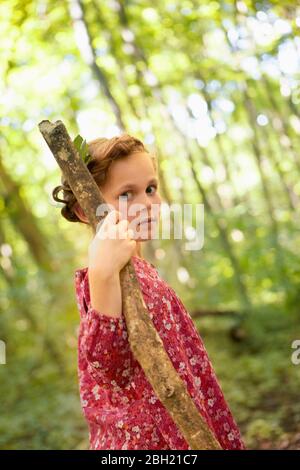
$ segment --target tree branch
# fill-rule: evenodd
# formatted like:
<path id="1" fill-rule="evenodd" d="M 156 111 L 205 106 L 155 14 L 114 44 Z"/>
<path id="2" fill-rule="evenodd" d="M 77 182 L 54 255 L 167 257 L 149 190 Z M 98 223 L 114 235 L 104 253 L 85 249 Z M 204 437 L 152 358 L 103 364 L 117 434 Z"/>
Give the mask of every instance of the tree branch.
<path id="1" fill-rule="evenodd" d="M 184 383 L 174 367 L 165 349 L 162 341 L 150 317 L 142 295 L 132 262 L 130 260 L 120 273 L 120 278 L 122 294 L 122 306 L 128 332 L 128 339 L 132 352 L 144 371 L 147 378 L 158 397 L 167 410 L 189 445 L 193 450 L 220 449 L 220 445 L 204 419 L 199 412 Z M 59 120 L 54 123 L 44 120 L 39 123 L 39 128 L 78 201 L 88 218 L 91 225 L 96 233 L 99 217 L 96 213 L 97 207 L 105 202 L 99 189 L 77 151 L 63 123 Z"/>

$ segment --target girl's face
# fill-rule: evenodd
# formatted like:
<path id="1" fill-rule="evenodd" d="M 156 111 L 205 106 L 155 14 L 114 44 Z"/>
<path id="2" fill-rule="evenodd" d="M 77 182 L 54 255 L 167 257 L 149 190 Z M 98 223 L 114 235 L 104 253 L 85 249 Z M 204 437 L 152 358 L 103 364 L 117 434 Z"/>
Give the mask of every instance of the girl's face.
<path id="1" fill-rule="evenodd" d="M 129 228 L 133 229 L 135 233 L 134 239 L 143 241 L 151 238 L 151 234 L 155 232 L 159 219 L 161 200 L 158 190 L 158 181 L 153 162 L 148 152 L 135 152 L 125 158 L 113 161 L 109 168 L 105 184 L 100 188 L 106 203 L 110 204 L 122 214 L 122 219 L 127 219 L 129 222 Z M 139 223 L 151 217 L 155 221 Z"/>

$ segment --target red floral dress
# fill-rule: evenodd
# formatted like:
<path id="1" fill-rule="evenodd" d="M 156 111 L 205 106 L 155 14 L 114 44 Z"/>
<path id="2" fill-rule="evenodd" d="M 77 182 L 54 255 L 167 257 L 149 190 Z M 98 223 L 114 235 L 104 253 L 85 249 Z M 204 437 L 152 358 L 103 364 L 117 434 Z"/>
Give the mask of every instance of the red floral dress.
<path id="1" fill-rule="evenodd" d="M 83 413 L 89 425 L 90 450 L 135 450 L 160 450 L 164 449 L 181 450 L 191 450 L 183 436 L 166 409 L 156 395 L 143 370 L 133 355 L 129 345 L 125 320 L 123 313 L 121 317 L 113 318 L 92 308 L 90 301 L 88 267 L 75 270 L 76 299 L 80 314 L 80 322 L 78 336 L 78 371 L 80 396 Z M 225 400 L 205 348 L 197 330 L 189 314 L 175 292 L 160 276 L 154 265 L 141 258 L 133 256 L 132 260 L 140 287 L 151 319 L 175 368 L 186 385 L 187 389 L 197 408 L 212 430 L 223 449 L 236 449 L 240 450 L 245 448 L 236 423 Z"/>

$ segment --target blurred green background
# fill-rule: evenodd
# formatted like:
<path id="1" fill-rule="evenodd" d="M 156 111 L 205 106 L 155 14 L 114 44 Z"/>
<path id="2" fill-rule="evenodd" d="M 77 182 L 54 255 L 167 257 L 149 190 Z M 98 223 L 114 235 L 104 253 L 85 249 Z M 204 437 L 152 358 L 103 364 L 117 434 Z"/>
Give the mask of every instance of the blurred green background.
<path id="1" fill-rule="evenodd" d="M 297 1 L 212 1 L 190 0 L 131 1 L 111 0 L 36 1 L 2 0 L 0 4 L 0 267 L 0 339 L 6 343 L 6 364 L 0 364 L 0 449 L 88 449 L 88 431 L 80 407 L 77 373 L 77 332 L 79 316 L 75 300 L 74 270 L 87 265 L 87 249 L 91 234 L 85 226 L 68 222 L 61 217 L 59 205 L 51 199 L 52 188 L 60 183 L 60 171 L 37 126 L 42 119 L 62 119 L 73 138 L 79 133 L 89 140 L 98 137 L 111 137 L 125 131 L 140 138 L 158 156 L 161 193 L 167 203 L 203 203 L 205 207 L 205 239 L 203 249 L 196 251 L 185 251 L 185 240 L 157 240 L 147 243 L 143 253 L 181 297 L 203 338 L 225 394 L 249 448 L 300 448 L 300 367 L 291 362 L 292 342 L 300 337 L 299 305 L 300 301 L 299 233 L 300 151 L 300 7 Z"/>

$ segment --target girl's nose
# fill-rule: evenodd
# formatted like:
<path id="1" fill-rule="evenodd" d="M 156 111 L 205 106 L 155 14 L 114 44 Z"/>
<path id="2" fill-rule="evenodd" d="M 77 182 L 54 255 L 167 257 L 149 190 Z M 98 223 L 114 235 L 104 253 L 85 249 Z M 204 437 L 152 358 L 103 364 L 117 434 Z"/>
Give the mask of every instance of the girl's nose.
<path id="1" fill-rule="evenodd" d="M 146 193 L 142 195 L 141 195 L 138 201 L 136 201 L 137 203 L 142 205 L 142 211 L 143 213 L 147 213 L 150 215 L 153 210 L 153 215 L 155 215 L 158 211 L 159 213 L 159 208 L 161 204 L 161 201 L 158 195 L 154 196 Z"/>
<path id="2" fill-rule="evenodd" d="M 144 194 L 140 199 L 138 202 L 143 205 L 143 207 L 146 213 L 150 209 L 153 202 L 153 199 L 151 202 L 151 199 L 148 194 Z"/>

